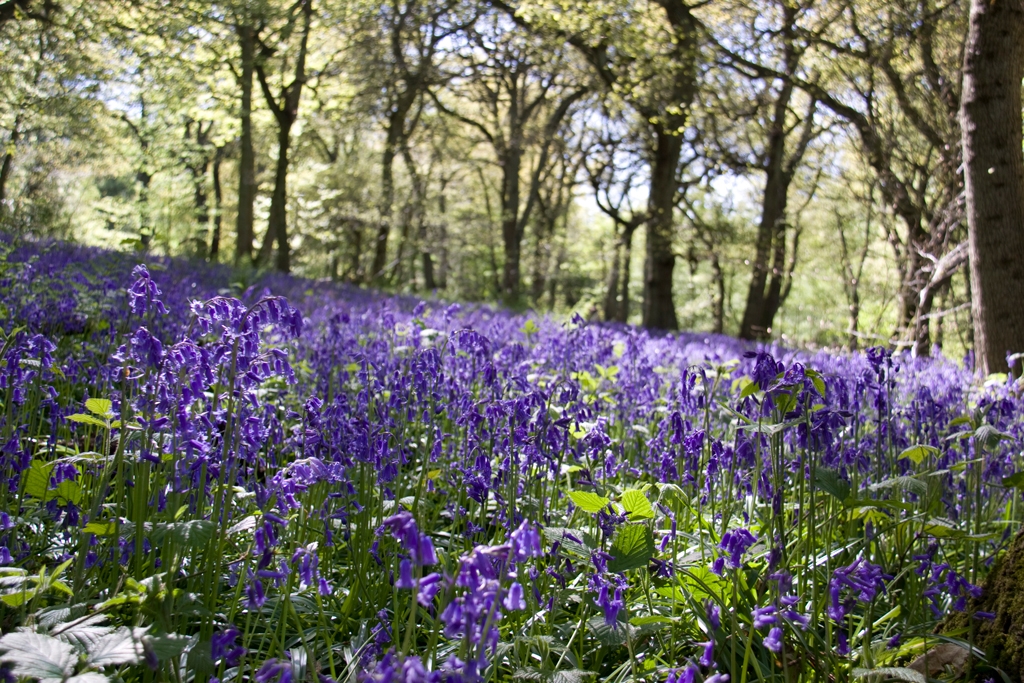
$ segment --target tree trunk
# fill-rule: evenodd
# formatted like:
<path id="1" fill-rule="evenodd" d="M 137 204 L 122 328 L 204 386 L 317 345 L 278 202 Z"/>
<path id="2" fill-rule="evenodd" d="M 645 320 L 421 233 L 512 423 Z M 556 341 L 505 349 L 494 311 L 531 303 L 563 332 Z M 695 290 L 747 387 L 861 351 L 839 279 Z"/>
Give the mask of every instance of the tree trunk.
<path id="1" fill-rule="evenodd" d="M 135 180 L 139 187 L 138 201 L 139 209 L 139 234 L 141 244 L 144 250 L 149 248 L 153 235 L 150 212 L 149 199 L 149 188 L 152 178 L 151 174 L 145 169 L 137 170 Z M 143 153 L 144 164 L 145 162 L 145 147 Z"/>
<path id="2" fill-rule="evenodd" d="M 604 303 L 604 320 L 609 321 L 618 320 L 620 288 L 620 264 L 624 248 L 625 226 L 622 226 L 623 234 L 618 237 L 613 246 L 612 260 L 607 282 L 607 288 Z"/>
<path id="3" fill-rule="evenodd" d="M 0 218 L 3 218 L 5 213 L 7 185 L 13 168 L 13 161 L 20 135 L 21 115 L 20 112 L 15 118 L 0 168 Z"/>
<path id="4" fill-rule="evenodd" d="M 624 237 L 624 244 L 620 278 L 621 284 L 621 293 L 619 302 L 618 313 L 616 320 L 623 323 L 627 323 L 630 313 L 630 293 L 632 250 L 632 242 L 637 225 L 631 225 L 627 227 Z"/>
<path id="5" fill-rule="evenodd" d="M 978 366 L 983 373 L 1008 371 L 1007 352 L 1024 352 L 1024 222 L 1024 154 L 1022 150 L 1022 78 L 1024 74 L 1024 0 L 972 0 L 968 35 L 964 58 L 961 116 L 969 240 L 969 251 L 975 347 Z"/>
<path id="6" fill-rule="evenodd" d="M 382 277 L 387 261 L 387 245 L 390 231 L 394 192 L 393 167 L 396 154 L 397 139 L 393 139 L 394 124 L 389 129 L 382 161 L 380 221 L 374 247 L 374 255 L 370 275 L 371 282 L 377 282 Z"/>
<path id="7" fill-rule="evenodd" d="M 675 255 L 673 246 L 674 228 L 673 212 L 675 204 L 676 172 L 682 148 L 682 136 L 660 125 L 656 131 L 654 157 L 651 170 L 650 192 L 648 202 L 648 213 L 642 325 L 647 328 L 666 330 L 678 330 L 678 324 L 673 297 L 673 275 L 675 263 Z"/>
<path id="8" fill-rule="evenodd" d="M 448 240 L 447 207 L 445 192 L 446 181 L 442 181 L 438 196 L 438 210 L 439 216 L 438 235 L 439 257 L 437 280 L 438 288 L 444 291 L 447 287 L 448 265 Z"/>
<path id="9" fill-rule="evenodd" d="M 205 235 L 209 233 L 210 212 L 208 200 L 206 184 L 209 167 L 208 161 L 196 166 L 196 173 L 193 178 L 194 210 L 195 217 L 200 233 Z M 207 243 L 205 239 L 198 238 L 205 247 Z"/>
<path id="10" fill-rule="evenodd" d="M 250 25 L 238 25 L 236 30 L 241 50 L 241 107 L 239 116 L 241 129 L 240 143 L 238 204 L 236 218 L 236 237 L 235 260 L 236 265 L 249 262 L 252 257 L 254 234 L 254 206 L 257 190 L 251 116 L 256 37 L 254 28 Z"/>
<path id="11" fill-rule="evenodd" d="M 1018 532 L 1007 551 L 996 560 L 984 582 L 982 596 L 978 599 L 970 598 L 965 611 L 951 613 L 940 626 L 940 631 L 962 634 L 970 630 L 974 631 L 972 640 L 974 645 L 985 653 L 988 666 L 980 667 L 975 659 L 976 670 L 961 679 L 980 681 L 991 678 L 1000 680 L 999 675 L 992 671 L 992 666 L 1003 671 L 1013 683 L 1020 683 L 1024 678 L 1024 593 L 1020 590 L 1024 577 L 1024 532 Z M 994 619 L 972 619 L 976 612 L 987 612 L 995 615 Z M 960 635 L 965 641 L 969 635 Z M 990 0 L 973 0 L 986 3 Z"/>
<path id="12" fill-rule="evenodd" d="M 276 269 L 286 273 L 290 271 L 290 251 L 287 232 L 287 186 L 288 154 L 290 146 L 290 123 L 281 123 L 278 138 L 278 156 L 275 173 L 275 181 L 269 216 L 267 232 L 259 251 L 257 264 L 262 265 L 267 263 L 273 250 L 273 243 L 277 242 L 277 252 L 275 262 Z"/>
<path id="13" fill-rule="evenodd" d="M 518 147 L 512 146 L 506 152 L 502 161 L 503 179 L 501 201 L 501 220 L 504 251 L 504 261 L 502 283 L 502 295 L 506 305 L 514 307 L 520 304 L 521 272 L 520 274 L 522 232 L 519 218 L 520 198 L 520 172 L 522 160 L 522 152 Z"/>
<path id="14" fill-rule="evenodd" d="M 769 264 L 774 243 L 777 252 L 779 238 L 785 239 L 785 228 L 784 223 L 788 200 L 788 191 L 790 180 L 785 164 L 786 116 L 793 89 L 792 83 L 785 83 L 776 98 L 768 144 L 765 169 L 766 176 L 761 218 L 759 223 L 756 249 L 748 295 L 740 330 L 740 338 L 750 340 L 766 338 L 770 335 L 768 328 L 771 322 L 767 312 L 768 301 L 765 289 L 768 280 Z M 783 241 L 783 255 L 785 250 Z"/>
<path id="15" fill-rule="evenodd" d="M 723 333 L 724 327 L 725 280 L 718 253 L 713 251 L 711 254 L 711 259 L 712 281 L 715 286 L 715 294 L 712 301 L 712 305 L 713 325 L 712 332 L 719 334 Z"/>
<path id="16" fill-rule="evenodd" d="M 218 147 L 213 160 L 212 171 L 212 177 L 215 205 L 208 254 L 210 262 L 217 262 L 219 257 L 222 225 L 223 205 L 223 197 L 220 170 L 224 152 L 222 147 Z"/>

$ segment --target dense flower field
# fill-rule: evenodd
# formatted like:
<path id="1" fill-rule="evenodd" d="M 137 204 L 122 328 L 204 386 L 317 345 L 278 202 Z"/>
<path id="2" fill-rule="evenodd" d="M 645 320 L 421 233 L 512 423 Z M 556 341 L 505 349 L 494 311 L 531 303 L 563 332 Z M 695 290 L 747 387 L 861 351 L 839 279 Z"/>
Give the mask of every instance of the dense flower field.
<path id="1" fill-rule="evenodd" d="M 803 354 L 699 335 L 653 337 L 641 331 L 518 316 L 478 307 L 419 302 L 271 275 L 249 286 L 233 282 L 229 269 L 3 238 L 0 247 L 0 627 L 5 677 L 52 681 L 508 681 L 763 681 L 842 680 L 876 670 L 912 681 L 925 678 L 904 665 L 943 639 L 968 643 L 989 614 L 969 611 L 994 555 L 1009 543 L 1022 517 L 1021 398 L 1005 379 L 985 381 L 950 361 L 915 360 L 876 349 L 856 355 Z M 933 635 L 944 616 L 966 610 L 968 627 Z"/>

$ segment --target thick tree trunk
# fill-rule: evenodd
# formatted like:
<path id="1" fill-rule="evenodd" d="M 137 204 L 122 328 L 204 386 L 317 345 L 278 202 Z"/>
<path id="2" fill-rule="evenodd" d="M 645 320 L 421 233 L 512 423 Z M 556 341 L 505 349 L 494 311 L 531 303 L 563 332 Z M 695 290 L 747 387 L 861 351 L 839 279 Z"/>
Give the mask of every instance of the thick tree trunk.
<path id="1" fill-rule="evenodd" d="M 960 634 L 965 641 L 969 638 L 965 632 L 974 631 L 970 635 L 974 645 L 985 653 L 988 666 L 981 666 L 978 660 L 974 661 L 975 670 L 962 680 L 982 681 L 989 679 L 1000 680 L 1000 676 L 993 671 L 993 666 L 1005 673 L 1013 683 L 1024 681 L 1024 593 L 1019 589 L 1024 583 L 1024 532 L 1019 532 L 1007 550 L 995 562 L 985 580 L 981 597 L 969 599 L 966 611 L 952 613 L 941 625 L 940 631 Z M 980 619 L 972 618 L 978 611 L 996 615 L 994 619 Z"/>
<path id="2" fill-rule="evenodd" d="M 397 138 L 395 125 L 393 122 L 389 129 L 382 160 L 380 218 L 374 248 L 374 255 L 370 275 L 371 282 L 377 282 L 383 277 L 387 259 L 387 249 L 391 223 L 394 194 L 393 166 L 396 155 Z"/>
<path id="3" fill-rule="evenodd" d="M 268 263 L 275 241 L 278 245 L 275 262 L 276 269 L 286 273 L 290 271 L 290 250 L 287 231 L 287 184 L 288 156 L 290 145 L 290 123 L 282 123 L 279 130 L 278 141 L 278 156 L 275 172 L 275 181 L 269 216 L 267 233 L 260 248 L 257 264 L 262 265 Z"/>
<path id="4" fill-rule="evenodd" d="M 1024 74 L 1024 0 L 972 0 L 968 35 L 964 59 L 961 115 L 969 239 L 969 251 L 975 348 L 978 367 L 983 373 L 1008 371 L 1007 352 L 1024 352 L 1024 232 L 1024 155 L 1022 151 L 1022 78 Z"/>
<path id="5" fill-rule="evenodd" d="M 785 165 L 786 117 L 794 86 L 788 83 L 783 85 L 776 100 L 766 153 L 765 186 L 755 254 L 745 310 L 740 329 L 740 338 L 749 340 L 767 338 L 774 313 L 768 314 L 769 301 L 766 289 L 769 273 L 769 261 L 772 257 L 773 243 L 776 251 L 781 237 L 784 257 L 785 217 L 787 207 L 790 178 Z"/>
<path id="6" fill-rule="evenodd" d="M 278 99 L 272 94 L 262 62 L 255 64 L 255 69 L 266 100 L 278 124 L 278 155 L 275 174 L 275 182 L 269 216 L 267 234 L 261 246 L 257 262 L 260 266 L 267 262 L 275 240 L 278 246 L 275 264 L 277 270 L 284 273 L 290 272 L 290 248 L 287 229 L 287 175 L 289 162 L 290 132 L 298 117 L 302 90 L 306 80 L 305 71 L 308 42 L 312 21 L 312 0 L 299 0 L 302 9 L 303 25 L 298 53 L 295 60 L 293 81 L 282 88 Z"/>
<path id="7" fill-rule="evenodd" d="M 235 264 L 247 263 L 252 257 L 254 234 L 254 206 L 257 190 L 252 128 L 252 102 L 256 36 L 254 28 L 250 24 L 235 27 L 241 50 L 241 107 L 239 115 L 241 131 L 240 143 L 238 204 L 236 218 L 236 237 Z"/>
<path id="8" fill-rule="evenodd" d="M 648 201 L 648 213 L 642 325 L 647 328 L 666 330 L 678 330 L 678 324 L 673 297 L 673 277 L 675 258 L 673 243 L 674 231 L 673 213 L 675 204 L 676 172 L 681 153 L 683 138 L 675 131 L 659 126 L 655 138 L 656 145 L 651 170 L 650 194 Z"/>
<path id="9" fill-rule="evenodd" d="M 6 206 L 7 186 L 13 167 L 13 160 L 20 135 L 21 117 L 19 113 L 15 118 L 0 168 L 0 218 L 2 218 L 6 212 Z"/>
<path id="10" fill-rule="evenodd" d="M 212 179 L 215 204 L 209 246 L 208 255 L 210 262 L 217 262 L 219 258 L 220 245 L 222 230 L 223 202 L 223 196 L 220 170 L 223 159 L 223 148 L 221 147 L 216 150 L 212 166 Z"/>
<path id="11" fill-rule="evenodd" d="M 506 304 L 513 307 L 519 305 L 520 301 L 521 273 L 520 274 L 522 233 L 520 217 L 520 172 L 522 160 L 522 151 L 515 146 L 506 151 L 503 160 L 503 180 L 501 202 L 501 220 L 504 251 L 504 261 L 502 281 L 502 295 Z"/>

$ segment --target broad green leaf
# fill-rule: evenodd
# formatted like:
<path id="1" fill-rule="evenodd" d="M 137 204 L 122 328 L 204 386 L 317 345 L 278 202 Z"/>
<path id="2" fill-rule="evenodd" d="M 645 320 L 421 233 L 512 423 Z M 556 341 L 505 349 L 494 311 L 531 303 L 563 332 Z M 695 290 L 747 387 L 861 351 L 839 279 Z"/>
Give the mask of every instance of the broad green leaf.
<path id="1" fill-rule="evenodd" d="M 105 429 L 109 428 L 108 427 L 107 423 L 91 415 L 79 413 L 68 415 L 67 419 L 77 423 L 90 424 Z"/>
<path id="2" fill-rule="evenodd" d="M 814 488 L 828 493 L 840 501 L 846 501 L 850 494 L 851 490 L 851 486 L 849 482 L 841 478 L 839 471 L 829 468 L 819 467 L 815 469 L 812 484 Z"/>
<path id="3" fill-rule="evenodd" d="M 84 527 L 83 531 L 99 536 L 110 536 L 115 534 L 117 530 L 117 524 L 113 521 L 109 521 L 103 522 L 100 521 L 96 522 L 90 522 Z"/>
<path id="4" fill-rule="evenodd" d="M 111 665 L 118 666 L 128 664 L 138 664 L 145 655 L 142 645 L 136 638 L 132 630 L 126 627 L 121 627 L 103 636 L 89 649 L 87 661 L 91 666 L 100 667 Z"/>
<path id="5" fill-rule="evenodd" d="M 977 428 L 974 433 L 974 437 L 976 441 L 984 445 L 985 448 L 992 449 L 996 447 L 1001 440 L 1013 440 L 1012 436 L 998 430 L 993 426 L 985 424 Z"/>
<path id="6" fill-rule="evenodd" d="M 85 402 L 85 406 L 88 411 L 96 415 L 106 418 L 112 417 L 112 403 L 109 399 L 91 398 Z"/>
<path id="7" fill-rule="evenodd" d="M 588 620 L 587 625 L 588 635 L 594 637 L 603 645 L 607 647 L 621 647 L 626 643 L 627 637 L 634 636 L 639 629 L 623 622 L 617 622 L 611 625 L 607 624 L 604 616 L 600 614 Z"/>
<path id="8" fill-rule="evenodd" d="M 51 630 L 52 635 L 75 646 L 80 650 L 89 651 L 105 636 L 111 633 L 113 629 L 105 624 L 106 615 L 94 613 L 72 621 L 60 623 Z"/>
<path id="9" fill-rule="evenodd" d="M 751 396 L 757 392 L 760 388 L 758 384 L 748 377 L 744 376 L 734 381 L 733 385 L 734 391 L 737 386 L 742 387 L 738 397 L 741 400 Z"/>
<path id="10" fill-rule="evenodd" d="M 153 636 L 147 635 L 142 638 L 142 642 L 146 651 L 153 654 L 158 661 L 163 661 L 177 656 L 190 644 L 190 638 L 176 634 L 165 634 L 158 636 Z"/>
<path id="11" fill-rule="evenodd" d="M 582 491 L 570 491 L 569 495 L 575 505 L 585 512 L 593 514 L 605 509 L 609 505 L 610 501 L 607 497 L 599 496 L 595 493 Z"/>
<path id="12" fill-rule="evenodd" d="M 916 464 L 919 464 L 923 461 L 930 455 L 935 455 L 939 453 L 938 449 L 932 446 L 924 445 L 919 444 L 908 448 L 901 452 L 898 457 L 900 459 L 909 459 Z"/>
<path id="13" fill-rule="evenodd" d="M 621 500 L 623 507 L 629 515 L 630 521 L 652 518 L 655 516 L 652 506 L 643 491 L 635 489 L 631 489 L 623 492 Z"/>
<path id="14" fill-rule="evenodd" d="M 609 553 L 614 557 L 608 564 L 609 571 L 616 572 L 622 572 L 637 568 L 646 566 L 655 553 L 655 546 L 653 534 L 650 528 L 643 524 L 629 524 L 619 528 L 614 538 Z"/>
<path id="15" fill-rule="evenodd" d="M 882 667 L 874 669 L 854 668 L 852 674 L 854 679 L 873 678 L 880 681 L 891 680 L 896 680 L 905 681 L 909 683 L 927 683 L 928 679 L 925 675 L 913 669 L 902 667 Z"/>
<path id="16" fill-rule="evenodd" d="M 547 683 L 581 683 L 596 676 L 596 672 L 578 669 L 547 670 L 532 666 L 516 669 L 512 676 L 513 680 L 540 681 Z"/>
<path id="17" fill-rule="evenodd" d="M 811 379 L 813 385 L 819 394 L 824 398 L 826 398 L 826 385 L 820 373 L 812 369 L 805 369 L 805 375 Z"/>
<path id="18" fill-rule="evenodd" d="M 0 650 L 5 651 L 0 658 L 0 662 L 11 664 L 10 674 L 34 678 L 64 680 L 73 672 L 77 658 L 71 645 L 48 635 L 32 632 L 11 632 L 0 638 Z"/>
<path id="19" fill-rule="evenodd" d="M 886 479 L 869 486 L 868 489 L 872 491 L 895 489 L 912 493 L 920 496 L 927 494 L 927 485 L 925 482 L 910 476 L 899 476 Z"/>
<path id="20" fill-rule="evenodd" d="M 1006 487 L 1022 489 L 1024 486 L 1024 471 L 1018 472 L 1008 477 L 1002 478 L 1002 485 Z"/>
<path id="21" fill-rule="evenodd" d="M 165 523 L 156 524 L 153 529 L 152 540 L 156 543 L 170 541 L 180 545 L 199 547 L 209 542 L 213 535 L 215 526 L 214 522 L 207 520 L 192 520 L 183 522 Z"/>
<path id="22" fill-rule="evenodd" d="M 87 672 L 67 678 L 63 683 L 110 683 L 110 679 L 105 675 L 95 672 Z"/>
<path id="23" fill-rule="evenodd" d="M 33 498 L 45 501 L 49 488 L 50 472 L 55 464 L 45 462 L 38 460 L 34 460 L 26 473 L 25 488 L 25 493 Z"/>
<path id="24" fill-rule="evenodd" d="M 546 540 L 551 543 L 559 543 L 561 547 L 584 558 L 589 558 L 596 545 L 587 533 L 579 530 L 557 527 L 545 527 L 542 532 Z"/>

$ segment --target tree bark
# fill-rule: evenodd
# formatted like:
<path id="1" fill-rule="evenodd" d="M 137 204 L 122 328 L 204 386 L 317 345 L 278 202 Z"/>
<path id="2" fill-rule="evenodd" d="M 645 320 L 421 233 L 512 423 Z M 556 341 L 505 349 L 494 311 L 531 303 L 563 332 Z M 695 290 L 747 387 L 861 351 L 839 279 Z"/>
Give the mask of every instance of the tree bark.
<path id="1" fill-rule="evenodd" d="M 624 248 L 624 234 L 618 237 L 613 246 L 612 260 L 607 282 L 607 286 L 604 304 L 604 319 L 607 321 L 617 320 L 619 307 L 618 297 L 620 296 L 620 265 Z"/>
<path id="2" fill-rule="evenodd" d="M 13 160 L 20 134 L 21 114 L 16 116 L 0 168 L 0 219 L 6 214 L 5 205 L 7 184 L 11 174 L 13 166 Z"/>
<path id="3" fill-rule="evenodd" d="M 251 114 L 256 35 L 253 26 L 246 24 L 235 26 L 241 50 L 241 107 L 239 115 L 241 131 L 240 143 L 238 204 L 236 218 L 236 237 L 235 260 L 236 265 L 249 262 L 252 257 L 254 234 L 254 206 L 257 190 Z"/>
<path id="4" fill-rule="evenodd" d="M 286 206 L 287 200 L 287 174 L 289 162 L 288 156 L 290 145 L 290 136 L 291 122 L 281 123 L 278 135 L 278 157 L 275 169 L 275 180 L 269 216 L 267 233 L 261 245 L 256 264 L 263 265 L 269 261 L 276 240 L 277 246 L 275 265 L 276 269 L 286 273 L 290 271 L 290 248 L 288 242 Z"/>
<path id="5" fill-rule="evenodd" d="M 711 258 L 712 281 L 715 286 L 715 293 L 712 302 L 712 307 L 713 325 L 712 332 L 719 334 L 723 333 L 724 328 L 725 279 L 718 252 L 712 251 Z"/>
<path id="6" fill-rule="evenodd" d="M 673 244 L 674 226 L 673 214 L 675 205 L 676 173 L 682 149 L 683 136 L 660 125 L 656 130 L 654 155 L 651 171 L 650 191 L 648 201 L 648 215 L 642 325 L 647 328 L 666 330 L 678 330 L 678 324 L 673 297 L 673 275 L 675 263 L 675 256 Z"/>
<path id="7" fill-rule="evenodd" d="M 978 368 L 984 373 L 1008 371 L 1007 352 L 1024 352 L 1024 221 L 1024 154 L 1022 150 L 1022 79 L 1024 75 L 1024 0 L 972 0 L 969 27 L 964 59 L 961 112 L 969 241 L 969 252 L 975 347 Z"/>
<path id="8" fill-rule="evenodd" d="M 211 262 L 217 262 L 219 258 L 220 244 L 222 231 L 223 197 L 220 170 L 224 152 L 224 147 L 218 147 L 215 153 L 212 166 L 212 178 L 215 204 L 209 246 L 208 257 Z"/>
<path id="9" fill-rule="evenodd" d="M 502 282 L 502 295 L 506 305 L 515 306 L 520 303 L 520 288 L 521 278 L 520 271 L 522 234 L 520 216 L 520 172 L 523 152 L 516 146 L 512 146 L 506 152 L 502 161 L 503 180 L 501 198 L 501 226 L 504 250 L 504 260 Z M 511 137 L 515 138 L 517 133 L 513 132 Z"/>
<path id="10" fill-rule="evenodd" d="M 278 156 L 275 174 L 275 182 L 268 222 L 268 229 L 257 258 L 257 264 L 262 265 L 267 262 L 275 240 L 277 244 L 275 264 L 277 270 L 285 273 L 290 272 L 290 246 L 288 240 L 287 217 L 287 174 L 289 162 L 290 131 L 298 117 L 301 92 L 306 80 L 305 72 L 308 43 L 312 19 L 312 0 L 301 0 L 303 23 L 299 49 L 295 62 L 293 81 L 283 88 L 278 98 L 272 94 L 265 71 L 260 63 L 255 63 L 255 69 L 266 100 L 278 124 Z"/>

